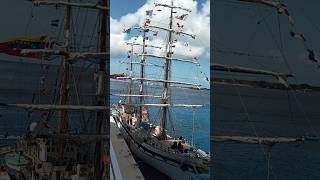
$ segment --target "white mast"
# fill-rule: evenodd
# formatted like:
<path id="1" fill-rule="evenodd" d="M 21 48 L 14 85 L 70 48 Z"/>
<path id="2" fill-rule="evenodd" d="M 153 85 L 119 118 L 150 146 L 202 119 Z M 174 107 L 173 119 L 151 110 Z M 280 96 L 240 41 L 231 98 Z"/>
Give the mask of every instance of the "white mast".
<path id="1" fill-rule="evenodd" d="M 165 60 L 164 67 L 163 89 L 163 93 L 162 104 L 168 104 L 169 92 L 170 72 L 171 65 L 172 47 L 172 33 L 174 33 L 178 35 L 183 34 L 190 36 L 195 39 L 195 36 L 182 32 L 173 30 L 173 13 L 176 13 L 172 10 L 177 9 L 179 9 L 184 10 L 188 12 L 191 12 L 191 10 L 182 7 L 174 6 L 173 0 L 171 0 L 171 5 L 155 3 L 155 6 L 162 6 L 168 8 L 170 8 L 170 17 L 169 28 L 166 28 L 154 26 L 148 26 L 151 28 L 155 28 L 167 31 L 168 33 L 168 39 L 167 43 L 165 47 L 165 51 L 164 60 Z M 160 122 L 161 129 L 160 138 L 162 139 L 166 139 L 166 133 L 165 133 L 167 117 L 168 107 L 170 106 L 165 106 L 161 107 L 162 112 L 161 123 Z"/>

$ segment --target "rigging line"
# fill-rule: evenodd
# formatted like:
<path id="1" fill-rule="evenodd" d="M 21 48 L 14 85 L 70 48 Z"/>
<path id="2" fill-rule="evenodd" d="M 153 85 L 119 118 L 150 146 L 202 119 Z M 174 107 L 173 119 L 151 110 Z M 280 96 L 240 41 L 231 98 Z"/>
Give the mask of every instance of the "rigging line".
<path id="1" fill-rule="evenodd" d="M 212 0 L 211 4 L 212 2 L 211 10 L 212 14 L 211 12 L 211 18 L 214 19 L 214 18 L 216 15 L 215 11 L 216 5 L 216 0 Z M 213 20 L 212 26 L 213 28 L 214 26 L 215 20 L 214 22 Z"/>
<path id="2" fill-rule="evenodd" d="M 91 34 L 91 37 L 88 43 L 89 46 L 93 46 L 92 45 L 93 42 L 92 42 L 94 38 L 94 34 L 96 33 L 96 30 L 98 34 L 99 31 L 97 29 L 98 23 L 101 24 L 99 22 L 99 18 L 96 18 L 96 21 Z M 98 44 L 97 45 L 98 47 Z M 88 49 L 89 51 L 89 48 Z"/>
<path id="3" fill-rule="evenodd" d="M 31 118 L 33 111 L 27 111 L 27 118 L 26 131 L 28 131 L 28 129 L 31 123 Z M 32 103 L 34 103 L 36 94 L 34 92 L 32 98 Z"/>
<path id="4" fill-rule="evenodd" d="M 78 105 L 81 105 L 80 98 L 78 90 L 77 84 L 74 73 L 74 67 L 71 63 L 71 74 L 72 78 L 75 91 L 75 93 Z M 82 126 L 82 129 L 85 129 L 86 128 L 85 123 L 84 116 L 85 118 L 84 112 L 85 111 L 81 110 L 81 117 L 80 115 L 81 119 L 80 126 Z"/>
<path id="5" fill-rule="evenodd" d="M 247 46 L 244 48 L 246 53 L 247 52 L 248 52 L 250 48 L 252 45 L 252 43 L 258 33 L 258 29 L 257 27 L 259 26 L 253 26 L 255 27 L 254 31 L 249 39 Z M 262 16 L 261 20 L 259 20 L 257 24 L 260 24 L 261 22 L 266 20 L 266 18 L 272 13 L 270 13 L 266 16 Z M 255 10 L 253 15 L 252 13 L 252 15 L 256 17 L 257 14 Z M 254 18 L 253 16 L 252 18 Z"/>
<path id="6" fill-rule="evenodd" d="M 41 100 L 41 96 L 40 89 L 41 78 L 40 76 L 40 81 L 39 81 L 37 89 L 38 93 L 38 101 L 40 104 Z M 41 68 L 42 67 L 43 63 L 41 59 L 40 64 Z"/>
<path id="7" fill-rule="evenodd" d="M 195 124 L 195 110 L 193 107 L 193 115 L 192 128 L 192 146 L 194 146 L 195 145 L 194 140 L 195 126 L 194 128 Z"/>
<path id="8" fill-rule="evenodd" d="M 232 54 L 232 55 L 243 56 L 253 57 L 262 58 L 267 58 L 274 59 L 279 57 L 276 56 L 268 55 L 258 54 L 246 53 L 249 51 L 245 50 L 247 51 L 229 51 L 216 48 L 216 50 L 213 50 L 217 53 Z M 247 49 L 249 49 L 248 47 Z"/>
<path id="9" fill-rule="evenodd" d="M 169 118 L 169 121 L 173 132 L 174 134 L 175 137 L 175 131 L 174 124 L 172 119 L 174 119 L 171 117 L 175 115 L 172 113 L 172 109 L 169 109 L 170 114 L 169 112 L 168 114 Z"/>
<path id="10" fill-rule="evenodd" d="M 80 10 L 79 6 L 78 8 L 75 9 L 77 9 L 77 13 L 75 21 L 74 20 L 74 26 L 72 27 L 76 27 L 75 24 L 79 23 L 78 22 L 79 15 L 81 10 Z M 78 29 L 76 28 L 75 29 L 75 33 L 73 34 L 77 34 L 78 33 Z M 88 10 L 87 8 L 86 10 Z"/>
<path id="11" fill-rule="evenodd" d="M 204 72 L 202 67 L 199 61 L 196 65 L 195 63 L 196 68 L 198 68 L 198 69 L 202 75 L 206 78 L 206 80 L 210 85 L 210 81 L 209 78 L 205 72 Z M 190 51 L 186 50 L 185 52 L 188 56 L 192 56 L 192 53 Z M 206 43 L 203 43 L 202 40 L 199 39 L 200 42 L 202 43 L 199 43 L 203 45 L 206 46 Z M 190 66 L 190 70 L 192 70 L 191 68 Z M 201 82 L 200 79 L 199 82 Z M 172 64 L 174 64 L 173 62 Z"/>
<path id="12" fill-rule="evenodd" d="M 85 15 L 82 26 L 80 33 L 80 34 L 84 34 L 85 24 L 86 26 L 88 15 L 88 9 L 86 9 Z M 79 44 L 83 44 L 82 43 L 83 38 L 80 38 L 79 43 Z"/>
<path id="13" fill-rule="evenodd" d="M 312 19 L 304 10 L 304 8 L 300 8 L 300 11 L 305 18 L 306 19 L 314 26 L 319 33 L 320 33 L 320 28 Z"/>
<path id="14" fill-rule="evenodd" d="M 220 6 L 227 6 L 234 9 L 252 9 L 250 8 L 258 5 L 252 4 L 254 3 L 244 2 L 239 2 L 239 0 L 233 1 L 219 0 L 216 4 Z M 261 9 L 264 8 L 264 10 L 268 10 L 268 7 L 261 7 Z"/>
<path id="15" fill-rule="evenodd" d="M 267 18 L 270 17 L 273 12 L 274 11 L 270 11 L 267 15 L 263 16 L 261 16 L 261 18 L 257 23 L 257 24 L 261 24 L 261 22 L 266 21 Z M 261 7 L 260 6 L 260 8 L 261 8 Z"/>
<path id="16" fill-rule="evenodd" d="M 98 21 L 97 32 L 99 39 L 101 37 L 101 33 L 103 32 L 99 31 L 102 29 L 100 28 L 102 25 L 100 19 L 101 19 L 102 13 L 97 12 L 97 18 L 96 19 L 98 20 L 97 23 Z M 100 43 L 96 43 L 96 48 L 98 51 L 100 44 Z M 93 36 L 92 34 L 92 40 L 93 38 L 94 34 Z M 98 39 L 97 41 L 99 41 Z"/>
<path id="17" fill-rule="evenodd" d="M 27 24 L 25 28 L 24 34 L 27 35 L 27 32 L 31 23 L 32 18 L 33 20 L 34 14 L 33 16 L 34 11 L 33 13 L 34 9 L 34 6 L 31 7 L 30 15 L 28 19 Z"/>
<path id="18" fill-rule="evenodd" d="M 282 39 L 281 30 L 279 14 L 278 15 L 278 25 L 280 36 L 281 49 L 280 50 L 282 56 L 288 69 L 289 69 L 289 73 L 292 74 L 292 71 L 287 61 L 287 59 L 284 53 L 283 52 L 283 43 Z M 298 99 L 295 93 L 293 94 L 295 99 L 298 105 L 299 104 L 301 106 L 300 108 L 304 115 L 304 117 L 307 121 L 313 132 L 314 133 L 317 135 L 317 134 L 313 126 L 311 126 L 310 121 L 310 120 L 307 115 L 305 111 L 301 105 L 300 103 L 301 103 Z M 296 77 L 294 75 L 293 79 L 295 80 L 296 84 L 298 84 L 298 81 Z M 290 90 L 294 91 L 290 85 L 289 86 Z"/>
<path id="19" fill-rule="evenodd" d="M 280 20 L 280 16 L 278 13 L 278 27 L 281 39 L 280 40 L 280 46 L 277 42 L 275 37 L 273 33 L 271 32 L 270 27 L 267 21 L 264 22 L 266 23 L 264 23 L 268 32 L 269 32 L 271 36 L 274 41 L 275 44 L 279 50 L 282 58 L 284 60 L 285 64 L 288 69 L 290 74 L 292 74 L 293 71 L 292 70 L 289 64 L 288 63 L 286 56 L 283 51 L 283 45 L 281 31 Z M 295 76 L 293 77 L 296 81 L 296 83 L 298 82 Z"/>
<path id="20" fill-rule="evenodd" d="M 75 79 L 75 83 L 79 82 L 81 78 L 82 74 L 85 64 L 85 62 L 83 61 L 78 75 L 77 76 L 76 81 Z M 84 34 L 84 31 L 87 20 L 88 14 L 88 9 L 86 9 L 85 18 L 83 22 L 81 30 L 81 34 Z M 79 43 L 80 44 L 83 42 L 81 41 L 85 38 L 80 38 Z M 80 51 L 80 46 L 79 49 Z M 80 12 L 80 9 L 79 10 Z"/>
<path id="21" fill-rule="evenodd" d="M 283 45 L 284 47 L 283 41 L 281 27 L 280 18 L 280 14 L 277 14 L 278 28 L 279 32 L 280 44 L 280 50 L 279 48 L 282 57 L 288 69 L 290 74 L 294 74 L 291 72 L 293 72 L 289 64 L 286 56 L 283 50 Z M 294 75 L 293 78 L 295 81 L 297 85 L 298 83 L 298 81 L 296 77 Z"/>
<path id="22" fill-rule="evenodd" d="M 278 13 L 277 16 L 277 20 L 279 35 L 280 45 L 280 49 L 283 50 L 283 41 L 281 27 L 280 19 L 280 15 Z"/>
<path id="23" fill-rule="evenodd" d="M 56 102 L 57 104 L 56 99 L 58 95 L 57 93 L 59 77 L 60 77 L 59 75 L 61 72 L 59 67 L 57 67 L 57 74 L 54 87 L 55 87 L 53 93 L 52 104 L 56 104 Z M 47 122 L 50 120 L 53 115 L 54 115 L 55 111 L 50 111 L 49 110 L 48 115 L 46 119 Z"/>
<path id="24" fill-rule="evenodd" d="M 291 116 L 290 116 L 292 123 L 294 120 L 294 115 L 292 109 L 292 103 L 290 97 L 290 92 L 288 89 L 286 92 L 289 106 L 289 111 Z"/>
<path id="25" fill-rule="evenodd" d="M 78 48 L 77 46 L 77 38 L 73 35 L 76 34 L 77 29 L 75 23 L 76 25 L 76 21 L 74 19 L 73 14 L 70 18 L 70 20 L 72 25 L 70 29 L 71 29 L 72 33 L 71 35 L 70 33 L 70 36 L 72 47 L 69 48 L 72 49 L 75 51 L 80 48 L 80 44 Z"/>
<path id="26" fill-rule="evenodd" d="M 59 21 L 59 27 L 63 27 L 63 21 L 64 23 L 63 19 L 65 15 L 65 14 L 62 13 L 60 18 Z M 57 37 L 57 41 L 61 39 L 62 31 L 63 28 L 59 28 L 59 29 L 56 39 Z"/>
<path id="27" fill-rule="evenodd" d="M 252 43 L 252 42 L 258 33 L 258 28 L 256 28 L 250 39 L 248 43 L 248 46 L 246 47 L 246 51 L 248 51 Z M 261 14 L 256 13 L 256 11 L 254 12 L 257 16 L 258 14 L 261 18 L 262 19 L 258 21 L 257 24 L 261 24 L 261 22 L 266 21 L 268 17 L 273 13 L 271 12 L 265 16 L 264 16 Z M 262 62 L 256 61 L 251 61 L 260 67 L 259 66 L 263 68 L 264 68 L 268 69 L 267 68 Z M 271 58 L 273 59 L 276 57 Z"/>
<path id="28" fill-rule="evenodd" d="M 271 168 L 270 164 L 271 156 L 272 145 L 268 145 L 267 148 L 266 162 L 267 172 L 267 180 L 270 180 L 270 172 Z"/>
<path id="29" fill-rule="evenodd" d="M 41 28 L 41 32 L 46 32 L 45 29 L 46 29 L 44 25 L 40 22 L 42 21 L 40 21 L 35 17 L 37 16 L 34 16 L 34 19 L 37 23 L 38 21 L 38 26 L 37 27 Z"/>
<path id="30" fill-rule="evenodd" d="M 245 177 L 242 179 L 250 180 L 250 175 L 252 175 L 257 168 L 261 167 L 261 163 L 258 161 L 256 160 L 254 163 L 255 156 L 249 156 L 249 158 L 244 161 L 249 162 L 253 162 L 251 163 L 255 164 L 254 168 L 250 168 L 250 171 L 244 171 L 238 176 L 241 177 Z M 257 153 L 257 149 L 255 148 L 251 149 L 250 149 L 252 153 L 252 154 L 256 154 Z"/>
<path id="31" fill-rule="evenodd" d="M 250 118 L 251 119 L 249 114 L 248 109 L 244 102 L 238 86 L 234 85 L 236 86 L 234 86 L 240 100 L 240 102 L 245 112 L 247 118 L 246 118 L 250 125 L 252 130 L 253 130 L 256 137 L 259 137 L 255 127 L 253 124 L 253 123 L 250 122 Z M 259 146 L 261 150 L 264 154 L 265 156 L 266 154 L 266 152 L 265 152 L 263 147 L 261 143 L 259 143 Z M 232 77 L 233 81 L 235 81 L 235 77 L 233 75 Z M 229 72 L 231 73 L 230 70 Z"/>
<path id="32" fill-rule="evenodd" d="M 319 135 L 315 129 L 314 130 L 314 126 L 311 125 L 309 117 L 307 115 L 306 111 L 304 109 L 302 104 L 298 98 L 295 93 L 294 94 L 293 92 L 294 98 L 296 102 L 299 107 L 299 108 L 302 112 L 304 116 L 304 117 L 308 124 L 311 129 L 316 136 L 319 137 Z M 290 90 L 292 90 L 294 92 L 294 91 L 289 85 Z"/>

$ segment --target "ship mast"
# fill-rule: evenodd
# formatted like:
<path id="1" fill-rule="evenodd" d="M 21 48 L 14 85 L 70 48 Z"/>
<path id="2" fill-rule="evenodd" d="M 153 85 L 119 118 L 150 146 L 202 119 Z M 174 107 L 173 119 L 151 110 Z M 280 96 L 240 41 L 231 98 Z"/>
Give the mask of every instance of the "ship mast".
<path id="1" fill-rule="evenodd" d="M 139 95 L 141 95 L 139 99 L 140 99 L 140 104 L 143 104 L 144 98 L 143 96 L 144 90 L 143 82 L 144 76 L 145 71 L 144 73 L 145 66 L 144 68 L 145 60 L 145 47 L 146 43 L 145 42 L 146 38 L 146 34 L 147 28 L 146 30 L 147 23 L 147 19 L 144 23 L 143 30 L 143 38 L 142 49 L 142 53 L 141 62 L 140 60 L 141 66 L 140 77 L 141 79 L 140 84 L 140 88 Z M 138 127 L 140 125 L 142 117 L 142 106 L 140 106 L 139 109 L 139 117 L 137 123 Z"/>
<path id="2" fill-rule="evenodd" d="M 68 63 L 69 57 L 64 55 L 63 60 L 63 65 L 62 69 L 63 71 L 63 75 L 61 87 L 60 92 L 60 105 L 66 105 L 68 100 L 69 88 L 69 84 L 68 86 L 69 80 L 69 61 Z M 64 33 L 65 43 L 65 47 L 64 51 L 69 52 L 69 48 L 70 28 L 71 8 L 71 6 L 67 5 L 66 8 L 66 14 L 64 20 Z M 66 134 L 68 131 L 68 111 L 66 110 L 62 110 L 60 111 L 59 132 L 61 134 Z M 60 159 L 63 159 L 65 142 L 64 141 L 62 137 L 59 141 L 59 155 Z M 70 3 L 70 0 L 66 0 L 66 2 Z"/>
<path id="3" fill-rule="evenodd" d="M 168 103 L 169 83 L 166 81 L 170 81 L 169 80 L 170 60 L 172 52 L 171 53 L 172 49 L 171 45 L 172 41 L 172 31 L 169 31 L 168 34 L 168 41 L 165 48 L 165 53 L 164 74 L 163 93 L 162 104 L 168 104 Z M 169 107 L 165 106 L 161 108 L 162 110 L 162 114 L 160 126 L 161 126 L 161 133 L 160 138 L 162 139 L 166 139 L 166 133 L 165 133 L 167 117 L 168 108 Z M 169 29 L 172 29 L 173 19 L 173 0 L 171 0 L 170 17 Z"/>
<path id="4" fill-rule="evenodd" d="M 170 81 L 170 72 L 171 60 L 178 60 L 179 62 L 179 59 L 171 58 L 172 54 L 173 54 L 172 49 L 173 45 L 172 37 L 172 33 L 174 33 L 178 35 L 182 34 L 183 35 L 189 36 L 195 39 L 195 35 L 190 34 L 182 32 L 183 31 L 177 31 L 173 30 L 173 14 L 177 12 L 172 11 L 175 9 L 185 10 L 183 11 L 191 12 L 191 10 L 182 7 L 176 6 L 174 6 L 173 0 L 171 0 L 171 5 L 154 3 L 157 6 L 162 6 L 168 8 L 170 8 L 170 17 L 169 28 L 157 27 L 159 26 L 153 26 L 149 25 L 150 28 L 154 28 L 166 31 L 168 32 L 168 39 L 167 43 L 165 47 L 165 54 L 162 58 L 164 59 L 164 76 L 162 81 L 163 83 L 163 90 L 162 99 L 161 101 L 163 105 L 161 108 L 162 113 L 160 125 L 161 129 L 160 136 L 161 139 L 166 139 L 166 135 L 165 130 L 166 128 L 167 114 L 169 106 L 168 97 L 169 99 L 169 84 L 173 82 Z M 148 55 L 144 55 L 147 56 L 158 57 L 160 56 Z M 189 62 L 189 61 L 182 60 L 182 61 Z"/>
<path id="5" fill-rule="evenodd" d="M 128 59 L 129 61 L 129 76 L 132 77 L 133 63 L 132 64 L 133 60 L 132 62 L 133 52 L 133 46 L 135 45 L 131 44 L 131 49 L 130 58 Z M 131 105 L 131 96 L 130 96 L 132 93 L 132 78 L 129 78 L 128 91 L 129 96 L 128 97 L 128 103 L 130 107 Z"/>
<path id="6" fill-rule="evenodd" d="M 106 72 L 107 68 L 106 65 L 106 61 L 110 62 L 108 61 L 108 56 L 107 56 L 100 58 L 99 67 L 97 85 L 97 90 L 96 94 L 97 102 L 97 106 L 106 106 L 106 99 L 105 97 L 106 93 L 108 94 L 106 86 L 107 85 L 106 76 Z M 107 20 L 108 10 L 101 10 L 100 23 L 100 52 L 106 52 L 109 45 L 108 46 L 106 42 L 107 36 L 106 38 L 107 30 Z M 95 157 L 94 176 L 93 180 L 98 180 L 102 178 L 100 178 L 102 166 L 102 142 L 101 138 L 99 138 L 96 143 L 95 152 Z M 103 120 L 107 117 L 104 111 L 97 111 L 96 114 L 96 133 L 97 135 L 101 135 L 101 129 Z M 104 7 L 108 7 L 107 0 L 102 0 L 100 4 Z M 104 168 L 108 168 L 110 167 L 106 167 Z"/>
<path id="7" fill-rule="evenodd" d="M 64 35 L 65 45 L 57 49 L 24 49 L 20 52 L 24 54 L 39 52 L 49 55 L 54 55 L 63 56 L 62 67 L 62 80 L 60 90 L 60 96 L 59 105 L 27 104 L 1 104 L 6 106 L 36 109 L 43 110 L 55 110 L 59 111 L 57 146 L 57 158 L 55 161 L 60 164 L 65 165 L 64 154 L 66 143 L 65 137 L 69 135 L 68 110 L 83 110 L 96 111 L 96 137 L 99 137 L 96 140 L 95 154 L 94 171 L 94 180 L 101 179 L 102 169 L 102 140 L 103 138 L 101 134 L 102 127 L 102 123 L 105 117 L 107 110 L 106 104 L 110 104 L 104 96 L 109 93 L 107 88 L 104 87 L 107 85 L 106 76 L 106 71 L 109 71 L 108 66 L 106 64 L 109 59 L 109 52 L 106 52 L 110 45 L 106 43 L 107 35 L 107 31 L 109 27 L 108 20 L 109 7 L 108 6 L 107 0 L 102 0 L 101 5 L 88 3 L 76 3 L 69 0 L 61 1 L 56 1 L 32 0 L 32 3 L 36 6 L 44 5 L 55 6 L 62 5 L 66 7 L 66 13 L 64 19 Z M 100 49 L 97 53 L 87 52 L 71 52 L 70 45 L 71 8 L 72 7 L 96 9 L 101 10 L 100 37 L 99 45 Z M 69 69 L 70 63 L 80 60 L 90 61 L 93 59 L 99 58 L 97 63 L 99 64 L 96 98 L 97 101 L 96 106 L 72 105 L 68 105 L 69 90 L 69 76 L 70 74 Z M 60 178 L 61 173 L 58 169 L 57 174 L 58 178 Z"/>
<path id="8" fill-rule="evenodd" d="M 145 66 L 155 66 L 157 65 L 150 64 L 146 64 L 145 62 L 146 52 L 145 50 L 147 47 L 152 48 L 156 48 L 161 49 L 161 47 L 148 44 L 147 45 L 145 41 L 146 37 L 147 26 L 145 23 L 144 27 L 135 27 L 135 29 L 140 29 L 144 31 L 143 35 L 143 39 L 144 39 L 142 44 L 133 42 L 127 42 L 126 44 L 131 46 L 131 52 L 128 56 L 128 60 L 127 65 L 128 63 L 128 68 L 130 75 L 126 78 L 129 80 L 128 87 L 128 93 L 127 95 L 123 94 L 115 94 L 113 95 L 122 96 L 127 96 L 128 98 L 128 104 L 132 106 L 132 97 L 139 97 L 140 101 L 140 104 L 143 104 L 143 98 L 148 97 L 152 97 L 161 98 L 159 96 L 145 95 L 143 91 L 143 81 L 145 81 L 145 78 L 144 73 L 140 72 L 140 78 L 134 78 L 132 74 L 133 68 L 133 64 L 137 64 L 141 66 L 141 68 L 144 72 Z M 134 46 L 141 46 L 142 48 L 142 53 L 138 56 L 142 56 L 139 62 L 133 62 Z M 132 83 L 134 79 L 139 79 L 141 88 L 140 87 L 139 94 L 137 95 L 133 95 L 132 93 L 133 89 L 132 87 Z M 140 106 L 139 108 L 139 112 L 141 115 L 142 111 L 142 109 Z M 138 125 L 141 121 L 138 120 Z"/>

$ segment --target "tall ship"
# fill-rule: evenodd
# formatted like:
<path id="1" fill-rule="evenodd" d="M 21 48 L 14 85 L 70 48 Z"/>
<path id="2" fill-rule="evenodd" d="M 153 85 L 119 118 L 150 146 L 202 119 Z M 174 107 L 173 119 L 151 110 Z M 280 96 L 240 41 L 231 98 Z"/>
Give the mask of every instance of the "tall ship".
<path id="1" fill-rule="evenodd" d="M 174 113 L 169 109 L 176 108 L 188 108 L 192 111 L 196 108 L 203 108 L 202 104 L 173 104 L 171 88 L 185 88 L 200 89 L 201 85 L 190 82 L 183 82 L 172 80 L 172 72 L 176 70 L 172 66 L 173 62 L 187 63 L 195 66 L 199 66 L 198 59 L 194 58 L 184 59 L 174 57 L 176 45 L 179 37 L 196 39 L 195 35 L 183 31 L 183 21 L 191 11 L 184 7 L 176 5 L 172 0 L 165 3 L 154 3 L 154 9 L 146 10 L 146 18 L 142 25 L 137 25 L 128 29 L 124 29 L 125 32 L 137 30 L 143 34 L 139 37 L 134 38 L 126 44 L 130 47 L 128 53 L 128 59 L 121 62 L 128 65 L 128 72 L 113 74 L 110 78 L 117 79 L 126 80 L 129 85 L 125 93 L 111 95 L 120 97 L 119 103 L 114 106 L 111 110 L 111 118 L 115 121 L 127 143 L 133 155 L 147 164 L 171 178 L 176 180 L 180 180 L 202 178 L 209 179 L 210 153 L 202 150 L 198 148 L 190 141 L 177 134 L 168 131 L 170 123 L 175 124 Z M 161 78 L 150 78 L 150 73 L 157 68 L 162 70 Z M 166 41 L 162 43 L 152 44 L 149 38 L 152 36 L 154 43 L 157 38 L 163 33 Z M 157 15 L 167 17 L 161 24 L 157 21 L 153 21 L 152 17 Z M 159 94 L 152 94 L 151 85 L 157 88 Z M 155 114 L 158 110 L 158 115 L 151 116 L 151 114 Z M 190 127 L 190 133 L 192 133 L 192 127 Z"/>
<path id="2" fill-rule="evenodd" d="M 31 79 L 40 79 L 39 85 L 32 99 L 32 103 L 12 102 L 14 103 L 0 102 L 1 110 L 5 112 L 9 109 L 15 111 L 26 111 L 27 115 L 21 123 L 27 122 L 27 131 L 19 135 L 14 135 L 10 132 L 1 132 L 0 157 L 0 179 L 7 180 L 15 179 L 32 180 L 61 180 L 65 179 L 80 180 L 94 180 L 109 179 L 109 144 L 107 114 L 108 95 L 107 90 L 107 80 L 109 53 L 109 45 L 107 39 L 109 28 L 109 2 L 105 0 L 96 2 L 86 3 L 67 0 L 63 1 L 40 1 L 34 0 L 30 2 L 37 8 L 44 6 L 55 9 L 63 14 L 60 19 L 48 20 L 55 33 L 51 35 L 43 35 L 23 36 L 1 41 L 0 46 L 1 53 L 19 57 L 24 60 L 16 62 L 15 68 L 29 69 L 29 73 L 34 75 L 33 68 L 37 67 L 44 71 L 43 76 Z M 91 16 L 96 23 L 93 27 L 87 27 L 89 20 Z M 37 61 L 32 65 L 24 61 Z M 29 87 L 28 81 L 26 84 L 23 88 Z M 84 21 L 78 21 L 82 16 Z M 58 73 L 52 73 L 53 68 Z M 84 93 L 89 93 L 85 97 Z M 10 122 L 10 118 L 5 120 Z M 31 18 L 35 18 L 32 14 Z M 14 84 L 6 84 L 9 86 Z"/>

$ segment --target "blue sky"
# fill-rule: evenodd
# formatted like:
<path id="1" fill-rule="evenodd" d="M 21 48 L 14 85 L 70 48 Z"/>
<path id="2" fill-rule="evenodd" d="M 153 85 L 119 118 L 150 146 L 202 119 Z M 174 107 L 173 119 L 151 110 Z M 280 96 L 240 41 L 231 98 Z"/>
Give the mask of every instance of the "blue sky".
<path id="1" fill-rule="evenodd" d="M 136 30 L 132 31 L 131 35 L 121 35 L 123 29 L 130 28 L 130 18 L 133 18 L 133 21 L 137 21 L 139 22 L 144 19 L 143 15 L 139 14 L 140 8 L 145 5 L 148 1 L 133 1 L 125 0 L 123 1 L 111 0 L 110 7 L 111 5 L 111 17 L 114 21 L 111 22 L 111 56 L 112 54 L 111 63 L 111 73 L 121 72 L 126 71 L 126 64 L 119 64 L 119 60 L 126 60 L 127 56 L 126 52 L 129 50 L 129 47 L 121 44 L 119 41 L 124 41 L 124 39 L 128 41 L 133 38 L 132 34 L 136 35 L 140 33 Z M 200 36 L 199 40 L 195 40 L 183 38 L 182 44 L 185 41 L 189 43 L 191 48 L 185 46 L 185 53 L 177 52 L 182 50 L 178 50 L 175 55 L 180 56 L 184 53 L 186 56 L 184 59 L 188 58 L 191 59 L 194 57 L 199 57 L 200 61 L 201 69 L 194 65 L 183 63 L 173 62 L 172 67 L 172 80 L 176 80 L 186 82 L 193 82 L 197 84 L 200 84 L 204 87 L 209 88 L 209 82 L 206 81 L 206 76 L 210 78 L 209 63 L 209 49 L 210 43 L 209 38 L 204 38 L 206 42 L 202 41 Z M 204 4 L 207 0 L 197 1 L 197 7 L 194 11 L 198 14 L 189 15 L 191 19 L 194 16 L 199 16 L 198 18 L 202 19 L 203 14 L 201 14 Z M 158 68 L 148 68 L 145 74 L 149 74 L 153 78 L 159 78 L 162 74 L 162 70 Z M 198 23 L 197 25 L 201 28 L 206 30 L 207 37 L 210 37 L 209 18 L 208 23 L 203 25 Z M 148 60 L 151 63 L 159 63 L 159 60 L 153 59 L 152 58 Z M 161 21 L 164 22 L 161 26 L 165 26 L 170 21 L 165 19 Z M 194 42 L 198 44 L 193 49 L 192 44 Z M 113 42 L 113 37 L 121 38 L 114 41 Z M 112 53 L 115 51 L 122 51 L 122 53 Z M 121 47 L 123 49 L 127 49 L 124 51 L 117 49 Z M 130 15 L 135 15 L 138 17 L 130 17 Z M 192 3 L 196 1 L 188 0 Z M 186 4 L 182 3 L 180 5 L 184 6 Z M 189 58 L 186 54 L 190 54 Z M 153 18 L 150 20 L 153 21 Z M 202 48 L 201 50 L 198 48 Z M 202 71 L 203 73 L 199 72 Z"/>
<path id="2" fill-rule="evenodd" d="M 126 15 L 128 13 L 133 13 L 134 11 L 140 7 L 145 4 L 146 0 L 120 0 L 122 1 L 116 0 L 110 0 L 110 6 L 111 8 L 110 13 L 113 18 L 117 18 L 117 19 L 121 17 L 122 16 Z M 201 4 L 207 0 L 196 0 L 200 3 L 198 4 Z"/>

